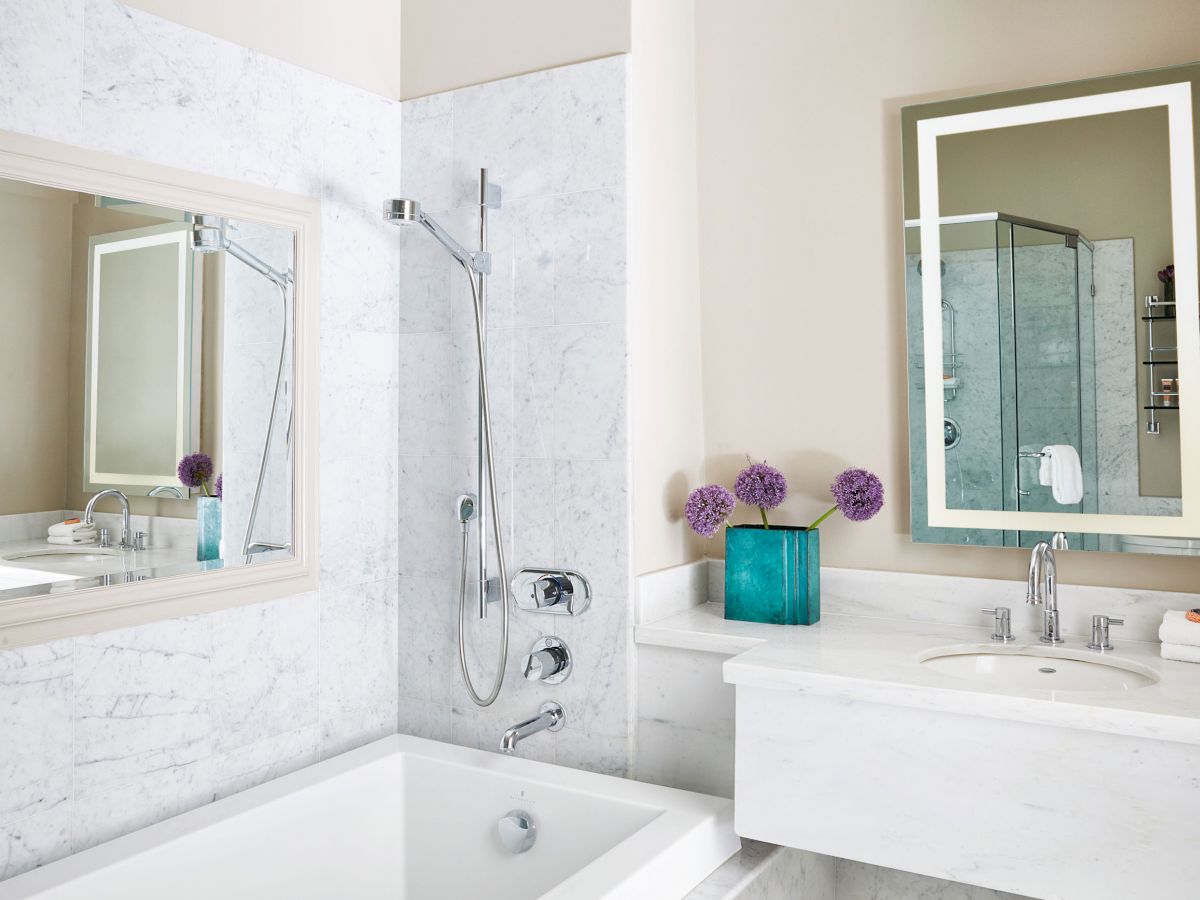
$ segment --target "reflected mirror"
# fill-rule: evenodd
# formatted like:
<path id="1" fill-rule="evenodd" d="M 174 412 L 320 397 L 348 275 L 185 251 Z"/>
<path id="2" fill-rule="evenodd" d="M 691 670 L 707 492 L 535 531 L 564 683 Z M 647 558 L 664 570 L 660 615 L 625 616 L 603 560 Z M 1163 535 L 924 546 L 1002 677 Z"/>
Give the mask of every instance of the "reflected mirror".
<path id="1" fill-rule="evenodd" d="M 292 274 L 296 239 L 292 230 L 10 180 L 0 180 L 0 305 L 6 326 L 0 333 L 0 367 L 7 387 L 0 404 L 0 597 L 25 596 L 288 558 L 292 544 Z M 200 453 L 212 463 L 206 478 L 180 477 L 180 461 Z"/>
<path id="2" fill-rule="evenodd" d="M 1200 554 L 1200 529 L 1184 513 L 1196 514 L 1200 499 L 1187 497 L 1193 415 L 1187 406 L 1187 372 L 1200 366 L 1195 295 L 1195 216 L 1192 108 L 1197 67 L 1191 67 L 910 107 L 903 111 L 905 175 L 905 272 L 907 304 L 913 540 L 927 542 L 1027 547 L 1061 530 L 1073 549 Z"/>

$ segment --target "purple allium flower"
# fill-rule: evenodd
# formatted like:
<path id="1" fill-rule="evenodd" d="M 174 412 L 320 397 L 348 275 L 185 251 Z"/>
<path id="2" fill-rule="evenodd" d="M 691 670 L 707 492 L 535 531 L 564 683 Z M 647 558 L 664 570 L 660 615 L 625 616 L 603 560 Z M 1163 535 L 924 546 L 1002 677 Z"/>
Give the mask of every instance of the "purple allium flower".
<path id="1" fill-rule="evenodd" d="M 726 521 L 733 511 L 737 501 L 733 494 L 721 485 L 709 484 L 696 489 L 689 496 L 685 506 L 685 516 L 691 528 L 698 534 L 704 537 L 712 537 Z"/>
<path id="2" fill-rule="evenodd" d="M 217 499 L 223 499 L 223 473 L 217 476 L 215 483 L 215 495 Z"/>
<path id="3" fill-rule="evenodd" d="M 757 506 L 763 509 L 774 509 L 784 502 L 787 496 L 787 486 L 786 479 L 780 471 L 764 463 L 756 463 L 744 468 L 736 478 L 734 491 L 738 499 L 748 505 Z"/>
<path id="4" fill-rule="evenodd" d="M 865 521 L 875 516 L 884 504 L 884 486 L 878 477 L 864 469 L 858 468 L 849 468 L 837 476 L 831 487 L 837 508 L 851 521 Z"/>
<path id="5" fill-rule="evenodd" d="M 192 489 L 202 487 L 203 483 L 212 478 L 214 468 L 212 460 L 206 453 L 198 452 L 187 455 L 180 460 L 177 471 L 178 477 L 182 484 Z"/>

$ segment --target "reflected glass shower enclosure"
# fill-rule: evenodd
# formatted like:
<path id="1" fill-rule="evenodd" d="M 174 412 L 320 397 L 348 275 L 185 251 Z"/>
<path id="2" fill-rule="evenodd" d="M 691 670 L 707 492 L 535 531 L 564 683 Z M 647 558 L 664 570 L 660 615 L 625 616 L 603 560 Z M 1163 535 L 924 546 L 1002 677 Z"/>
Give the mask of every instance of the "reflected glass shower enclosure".
<path id="1" fill-rule="evenodd" d="M 913 540 L 922 542 L 1030 546 L 1045 534 L 930 527 L 927 523 L 927 475 L 924 426 L 926 401 L 941 403 L 944 411 L 945 490 L 947 507 L 957 509 L 1098 512 L 1097 416 L 1092 245 L 1078 230 L 996 211 L 942 219 L 942 357 L 943 396 L 925 397 L 920 240 L 917 222 L 906 222 L 906 274 L 909 357 L 909 395 Z M 1079 451 L 1085 489 L 1081 503 L 1057 504 L 1050 487 L 1039 484 L 1042 447 L 1067 443 Z M 1071 547 L 1090 546 L 1096 536 L 1068 535 Z"/>

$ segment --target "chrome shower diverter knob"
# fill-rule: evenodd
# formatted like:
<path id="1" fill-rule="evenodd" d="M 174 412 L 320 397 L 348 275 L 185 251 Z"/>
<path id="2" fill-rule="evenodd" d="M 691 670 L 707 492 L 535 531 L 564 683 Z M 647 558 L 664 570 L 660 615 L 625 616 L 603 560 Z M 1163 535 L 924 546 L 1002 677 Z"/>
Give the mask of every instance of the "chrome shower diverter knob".
<path id="1" fill-rule="evenodd" d="M 531 586 L 531 595 L 534 605 L 539 608 L 545 608 L 562 603 L 569 603 L 574 591 L 573 585 L 565 575 L 559 574 L 548 574 L 534 580 Z"/>
<path id="2" fill-rule="evenodd" d="M 543 682 L 549 684 L 559 684 L 569 676 L 571 669 L 571 657 L 567 645 L 555 636 L 544 636 L 535 643 L 530 653 L 525 656 L 523 662 L 523 673 L 525 678 L 532 682 Z"/>

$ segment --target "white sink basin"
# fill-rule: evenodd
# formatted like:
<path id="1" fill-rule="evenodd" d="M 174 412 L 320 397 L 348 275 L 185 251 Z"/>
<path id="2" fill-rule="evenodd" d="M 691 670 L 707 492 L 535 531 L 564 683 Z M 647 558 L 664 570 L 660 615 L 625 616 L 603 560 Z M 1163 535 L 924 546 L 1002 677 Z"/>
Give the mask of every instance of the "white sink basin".
<path id="1" fill-rule="evenodd" d="M 925 668 L 950 676 L 1003 688 L 1007 687 L 1019 690 L 1070 691 L 1128 691 L 1156 683 L 1158 678 L 1152 670 L 1133 662 L 1095 655 L 1091 658 L 1091 651 L 1041 650 L 1035 648 L 1007 649 L 971 647 L 941 648 L 925 653 L 919 661 Z"/>
<path id="2" fill-rule="evenodd" d="M 27 550 L 4 556 L 3 560 L 9 562 L 25 560 L 33 560 L 45 562 L 103 562 L 118 555 L 117 551 L 94 548 L 56 548 L 41 550 Z"/>

